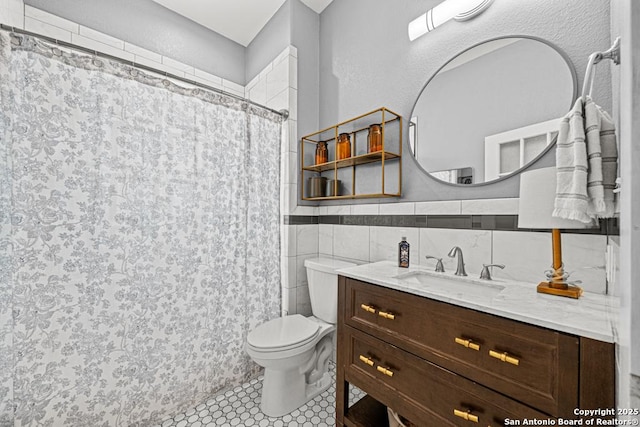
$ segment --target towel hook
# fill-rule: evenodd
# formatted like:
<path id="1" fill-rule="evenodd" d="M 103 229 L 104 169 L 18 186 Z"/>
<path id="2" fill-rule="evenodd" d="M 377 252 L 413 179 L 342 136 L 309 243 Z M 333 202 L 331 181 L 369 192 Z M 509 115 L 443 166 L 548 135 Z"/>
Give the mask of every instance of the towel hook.
<path id="1" fill-rule="evenodd" d="M 617 37 L 614 42 L 610 49 L 604 52 L 600 53 L 600 56 L 596 63 L 600 62 L 603 59 L 609 59 L 613 61 L 616 65 L 620 65 L 620 37 Z"/>
<path id="2" fill-rule="evenodd" d="M 586 95 L 591 95 L 594 80 L 593 69 L 594 66 L 604 59 L 611 59 L 617 66 L 620 62 L 620 37 L 617 37 L 611 47 L 607 51 L 601 52 L 594 52 L 589 57 L 582 90 L 582 98 L 584 99 Z M 587 87 L 589 87 L 589 91 L 587 92 Z"/>
<path id="3" fill-rule="evenodd" d="M 585 100 L 585 96 L 591 94 L 593 88 L 593 84 L 594 78 L 593 79 L 594 71 L 594 65 L 598 62 L 598 58 L 601 53 L 597 52 L 590 55 L 589 58 L 583 83 L 582 93 L 581 96 L 583 101 Z"/>

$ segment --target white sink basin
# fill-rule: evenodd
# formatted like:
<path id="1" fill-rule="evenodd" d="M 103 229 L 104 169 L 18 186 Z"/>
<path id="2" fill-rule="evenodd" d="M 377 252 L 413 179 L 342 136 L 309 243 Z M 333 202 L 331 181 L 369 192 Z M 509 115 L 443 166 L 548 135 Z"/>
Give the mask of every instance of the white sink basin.
<path id="1" fill-rule="evenodd" d="M 411 271 L 394 276 L 394 278 L 411 284 L 418 285 L 423 288 L 427 288 L 432 292 L 458 296 L 491 298 L 497 295 L 505 289 L 506 287 L 493 281 L 470 278 L 467 276 L 454 276 L 441 273 L 422 271 Z"/>

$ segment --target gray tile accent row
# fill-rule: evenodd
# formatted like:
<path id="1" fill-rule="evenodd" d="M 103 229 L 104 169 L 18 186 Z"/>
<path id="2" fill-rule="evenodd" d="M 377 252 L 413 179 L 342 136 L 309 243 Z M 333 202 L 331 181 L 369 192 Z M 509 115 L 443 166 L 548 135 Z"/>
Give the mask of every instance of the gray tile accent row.
<path id="1" fill-rule="evenodd" d="M 284 225 L 297 225 L 320 224 L 370 226 L 383 227 L 401 227 L 463 229 L 513 231 L 526 231 L 539 232 L 545 230 L 535 229 L 522 229 L 517 227 L 518 215 L 339 215 L 305 216 L 288 215 L 284 217 Z M 592 229 L 571 229 L 563 230 L 564 233 L 606 235 L 620 235 L 618 218 L 600 220 L 600 227 Z"/>

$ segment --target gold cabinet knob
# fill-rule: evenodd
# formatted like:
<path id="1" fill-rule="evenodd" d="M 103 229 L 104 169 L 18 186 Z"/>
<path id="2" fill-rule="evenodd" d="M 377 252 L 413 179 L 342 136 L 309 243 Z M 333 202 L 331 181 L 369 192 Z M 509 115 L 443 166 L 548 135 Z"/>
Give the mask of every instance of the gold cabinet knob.
<path id="1" fill-rule="evenodd" d="M 390 370 L 381 366 L 377 366 L 376 369 L 380 372 L 390 377 L 391 377 L 395 374 Z"/>
<path id="2" fill-rule="evenodd" d="M 395 315 L 391 313 L 382 311 L 380 311 L 379 310 L 378 315 L 382 317 L 390 320 L 394 320 L 395 319 Z"/>
<path id="3" fill-rule="evenodd" d="M 507 352 L 498 352 L 490 349 L 489 354 L 490 356 L 497 359 L 502 361 L 503 362 L 518 366 L 519 364 L 519 359 L 516 358 L 512 356 L 509 356 Z"/>
<path id="4" fill-rule="evenodd" d="M 475 415 L 471 414 L 471 412 L 469 411 L 463 411 L 455 409 L 453 411 L 454 415 L 461 418 L 471 422 L 478 423 L 479 421 L 479 417 Z"/>
<path id="5" fill-rule="evenodd" d="M 376 311 L 376 310 L 373 306 L 365 304 L 361 304 L 360 308 L 366 311 L 371 313 L 375 313 Z"/>
<path id="6" fill-rule="evenodd" d="M 370 358 L 366 356 L 362 355 L 360 355 L 358 359 L 369 366 L 373 366 L 374 364 L 373 360 Z"/>
<path id="7" fill-rule="evenodd" d="M 465 347 L 477 351 L 481 350 L 480 349 L 480 345 L 476 343 L 475 344 L 472 340 L 456 337 L 454 340 L 456 343 Z"/>

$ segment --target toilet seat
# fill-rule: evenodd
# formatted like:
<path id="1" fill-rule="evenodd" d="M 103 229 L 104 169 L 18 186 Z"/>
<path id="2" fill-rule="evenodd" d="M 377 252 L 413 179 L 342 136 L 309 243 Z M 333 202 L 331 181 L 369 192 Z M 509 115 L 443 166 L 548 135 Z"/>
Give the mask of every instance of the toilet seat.
<path id="1" fill-rule="evenodd" d="M 310 320 L 300 314 L 290 315 L 270 320 L 254 329 L 247 337 L 247 344 L 255 351 L 263 353 L 274 352 L 280 352 L 297 348 L 314 341 L 318 335 L 321 328 L 319 324 Z"/>

